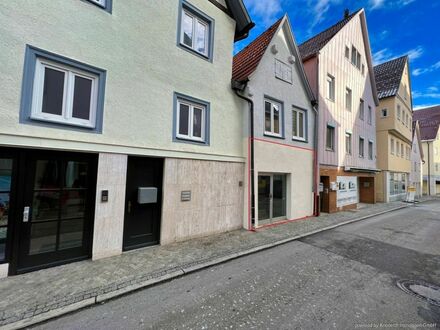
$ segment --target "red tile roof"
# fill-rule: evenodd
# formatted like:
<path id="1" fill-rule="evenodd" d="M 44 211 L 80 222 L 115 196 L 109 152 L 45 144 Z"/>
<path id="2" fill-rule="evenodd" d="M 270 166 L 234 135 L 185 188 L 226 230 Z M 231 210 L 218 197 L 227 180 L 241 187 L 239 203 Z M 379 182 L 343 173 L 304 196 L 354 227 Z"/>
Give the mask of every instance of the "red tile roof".
<path id="1" fill-rule="evenodd" d="M 357 10 L 348 16 L 327 29 L 323 31 L 315 36 L 309 39 L 300 45 L 299 44 L 299 49 L 303 62 L 317 54 L 346 24 L 361 10 Z"/>
<path id="2" fill-rule="evenodd" d="M 233 66 L 232 79 L 236 81 L 243 81 L 247 80 L 250 75 L 255 71 L 263 56 L 266 50 L 274 36 L 282 20 L 282 17 L 268 29 L 247 46 L 244 49 L 234 56 L 233 62 Z"/>
<path id="3" fill-rule="evenodd" d="M 436 106 L 427 108 L 417 110 L 413 112 L 413 121 L 419 121 L 420 131 L 422 140 L 434 140 L 437 136 L 440 124 L 440 106 Z"/>

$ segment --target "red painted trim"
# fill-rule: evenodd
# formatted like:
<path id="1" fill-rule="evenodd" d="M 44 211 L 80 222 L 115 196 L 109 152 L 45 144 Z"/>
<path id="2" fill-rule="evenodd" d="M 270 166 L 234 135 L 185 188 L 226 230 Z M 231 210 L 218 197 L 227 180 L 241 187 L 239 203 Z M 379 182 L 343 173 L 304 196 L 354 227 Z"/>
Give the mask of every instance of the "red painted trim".
<path id="1" fill-rule="evenodd" d="M 298 221 L 305 220 L 312 218 L 314 218 L 314 216 L 312 215 L 308 216 L 306 216 L 301 218 L 285 220 L 280 221 L 275 223 L 264 225 L 261 226 L 257 228 L 258 230 L 260 229 L 272 227 L 284 224 Z"/>
<path id="2" fill-rule="evenodd" d="M 278 145 L 295 149 L 305 150 L 306 151 L 315 152 L 315 150 L 310 148 L 301 147 L 289 145 L 273 141 L 263 139 L 259 138 L 254 138 L 255 141 L 265 142 L 267 143 L 274 144 Z"/>
<path id="3" fill-rule="evenodd" d="M 251 137 L 249 137 L 248 140 L 248 158 L 247 156 L 248 162 L 248 230 L 252 232 L 253 228 L 251 228 L 251 167 L 250 163 L 251 163 L 250 155 L 251 141 Z"/>

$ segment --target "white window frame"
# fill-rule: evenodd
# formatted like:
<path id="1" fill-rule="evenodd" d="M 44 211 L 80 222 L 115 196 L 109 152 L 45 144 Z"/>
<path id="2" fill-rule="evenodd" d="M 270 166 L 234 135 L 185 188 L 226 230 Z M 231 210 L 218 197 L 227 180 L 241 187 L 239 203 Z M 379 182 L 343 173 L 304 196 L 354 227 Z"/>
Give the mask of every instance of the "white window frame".
<path id="1" fill-rule="evenodd" d="M 352 155 L 352 133 L 350 132 L 346 132 L 345 135 L 346 152 L 347 155 Z M 349 138 L 349 143 L 347 143 L 347 139 Z"/>
<path id="2" fill-rule="evenodd" d="M 391 140 L 391 144 L 390 142 L 391 146 L 391 154 L 394 155 L 395 153 L 395 141 L 392 137 Z"/>
<path id="3" fill-rule="evenodd" d="M 326 77 L 327 85 L 327 99 L 333 102 L 335 101 L 335 77 L 329 74 L 327 74 L 327 79 Z"/>
<path id="4" fill-rule="evenodd" d="M 107 2 L 107 0 L 88 0 L 104 8 L 106 8 Z"/>
<path id="5" fill-rule="evenodd" d="M 369 140 L 368 143 L 368 158 L 369 160 L 373 160 L 374 156 L 374 142 L 371 140 Z"/>
<path id="6" fill-rule="evenodd" d="M 306 141 L 306 129 L 307 131 L 306 124 L 306 112 L 303 110 L 298 109 L 294 108 L 293 110 L 292 108 L 292 115 L 294 111 L 295 112 L 297 113 L 296 118 L 297 120 L 296 125 L 298 134 L 299 132 L 299 123 L 300 125 L 299 113 L 302 113 L 303 117 L 303 136 L 297 135 L 293 135 L 293 126 L 292 129 L 292 135 L 293 139 L 297 140 Z M 292 116 L 292 126 L 293 124 L 293 114 Z"/>
<path id="7" fill-rule="evenodd" d="M 400 105 L 397 105 L 397 120 L 400 121 L 401 119 L 401 109 Z"/>
<path id="8" fill-rule="evenodd" d="M 283 123 L 283 119 L 282 104 L 273 100 L 265 98 L 264 101 L 264 134 L 270 136 L 278 137 L 282 137 Z M 265 118 L 265 111 L 266 102 L 270 104 L 271 104 L 271 131 L 266 131 Z M 274 133 L 275 124 L 274 120 L 275 108 L 278 108 L 279 116 L 279 133 Z"/>
<path id="9" fill-rule="evenodd" d="M 365 103 L 363 99 L 360 99 L 359 106 L 359 116 L 360 120 L 364 121 L 365 115 Z"/>
<path id="10" fill-rule="evenodd" d="M 37 58 L 36 63 L 34 81 L 31 113 L 30 117 L 33 119 L 62 124 L 91 128 L 96 128 L 97 107 L 98 101 L 99 80 L 98 76 L 82 70 L 41 58 Z M 42 112 L 44 86 L 45 70 L 47 68 L 65 73 L 63 94 L 62 115 L 51 114 Z M 72 117 L 73 108 L 74 94 L 75 77 L 81 77 L 92 81 L 91 88 L 91 95 L 89 115 L 89 120 Z"/>
<path id="11" fill-rule="evenodd" d="M 209 56 L 209 52 L 210 42 L 209 38 L 210 30 L 210 23 L 201 17 L 192 13 L 192 12 L 185 8 L 182 8 L 182 16 L 180 24 L 180 30 L 181 28 L 180 37 L 180 44 L 183 46 L 188 48 L 197 53 L 207 57 Z M 206 27 L 205 32 L 205 52 L 201 52 L 196 49 L 197 31 L 196 27 L 198 22 Z M 192 45 L 190 46 L 184 43 L 184 20 L 185 14 L 192 18 Z"/>
<path id="12" fill-rule="evenodd" d="M 365 158 L 365 138 L 361 137 L 359 137 L 358 145 L 359 153 L 359 157 L 361 158 Z M 362 142 L 362 149 L 361 146 L 361 140 Z M 361 152 L 362 150 L 362 154 Z"/>
<path id="13" fill-rule="evenodd" d="M 336 152 L 335 151 L 336 133 L 336 128 L 332 125 L 327 124 L 326 129 L 326 139 L 325 143 L 326 151 Z M 330 128 L 332 130 L 331 141 L 330 139 L 331 145 L 332 146 L 328 146 L 328 142 L 329 142 L 327 133 Z"/>
<path id="14" fill-rule="evenodd" d="M 181 98 L 177 98 L 176 121 L 176 138 L 181 139 L 200 142 L 206 142 L 206 113 L 207 109 L 205 105 L 189 101 Z M 189 107 L 188 122 L 188 135 L 180 134 L 179 130 L 180 126 L 180 106 L 181 104 L 185 105 Z M 194 109 L 202 109 L 201 130 L 201 137 L 194 136 Z"/>
<path id="15" fill-rule="evenodd" d="M 353 104 L 352 90 L 350 88 L 346 87 L 345 98 L 346 105 L 345 106 L 346 110 L 350 112 L 352 111 L 352 102 Z M 348 101 L 350 102 L 347 102 Z"/>

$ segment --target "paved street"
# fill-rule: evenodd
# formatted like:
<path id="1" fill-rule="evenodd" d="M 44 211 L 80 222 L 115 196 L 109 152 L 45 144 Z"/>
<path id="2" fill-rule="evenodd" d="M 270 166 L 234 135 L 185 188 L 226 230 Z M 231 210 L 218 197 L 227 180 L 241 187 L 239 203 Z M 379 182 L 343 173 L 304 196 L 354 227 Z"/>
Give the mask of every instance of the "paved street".
<path id="1" fill-rule="evenodd" d="M 440 285 L 440 202 L 433 201 L 383 215 L 328 231 L 217 266 L 77 312 L 38 326 L 37 329 L 207 329 L 215 328 L 296 329 L 353 329 L 368 325 L 389 324 L 397 328 L 410 329 L 408 325 L 436 323 L 440 327 L 440 307 L 436 307 L 405 293 L 396 287 L 395 282 L 400 279 L 420 279 Z"/>

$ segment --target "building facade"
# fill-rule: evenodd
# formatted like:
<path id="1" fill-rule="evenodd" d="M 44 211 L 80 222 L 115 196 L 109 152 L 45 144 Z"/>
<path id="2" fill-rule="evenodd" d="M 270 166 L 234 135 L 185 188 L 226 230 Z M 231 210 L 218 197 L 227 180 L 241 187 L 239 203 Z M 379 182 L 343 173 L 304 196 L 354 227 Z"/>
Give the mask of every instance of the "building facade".
<path id="1" fill-rule="evenodd" d="M 423 194 L 425 195 L 434 196 L 440 194 L 440 129 L 439 131 L 440 123 L 440 106 L 435 106 L 414 111 L 414 121 L 418 122 L 420 126 L 420 132 L 424 157 L 423 174 Z"/>
<path id="2" fill-rule="evenodd" d="M 335 212 L 340 210 L 356 208 L 359 202 L 375 203 L 375 175 L 377 171 L 376 160 L 376 127 L 375 108 L 378 104 L 366 20 L 365 11 L 362 9 L 350 15 L 346 12 L 344 19 L 300 45 L 299 47 L 307 76 L 319 104 L 319 122 L 318 126 L 319 138 L 318 150 L 320 185 L 320 208 L 322 212 Z"/>
<path id="3" fill-rule="evenodd" d="M 97 259 L 119 254 L 123 251 L 155 244 L 163 244 L 242 227 L 244 158 L 242 151 L 242 105 L 230 87 L 234 41 L 245 37 L 253 25 L 241 1 L 187 0 L 133 2 L 114 0 L 29 1 L 19 4 L 5 1 L 0 8 L 1 35 L 0 77 L 3 82 L 0 92 L 0 211 L 0 267 L 2 276 L 24 272 L 87 258 Z"/>
<path id="4" fill-rule="evenodd" d="M 244 116 L 244 152 L 247 156 L 245 179 L 245 200 L 248 201 L 244 211 L 244 227 L 249 228 L 256 228 L 282 221 L 288 221 L 313 216 L 315 182 L 315 126 L 316 112 L 313 107 L 314 97 L 307 80 L 287 14 L 234 57 L 233 80 L 238 94 L 248 99 L 241 102 Z"/>
<path id="5" fill-rule="evenodd" d="M 418 121 L 413 122 L 413 135 L 411 151 L 411 169 L 409 181 L 409 187 L 415 189 L 415 197 L 420 198 L 423 194 L 423 164 L 425 163 L 420 130 L 420 126 Z"/>
<path id="6" fill-rule="evenodd" d="M 412 104 L 409 61 L 407 56 L 404 56 L 378 65 L 374 68 L 377 87 L 380 104 L 376 112 L 377 138 L 377 153 L 378 157 L 377 162 L 378 166 L 381 171 L 377 176 L 376 191 L 376 198 L 378 202 L 387 202 L 406 199 L 407 189 L 410 182 L 410 175 L 412 166 L 411 161 L 412 135 Z"/>

